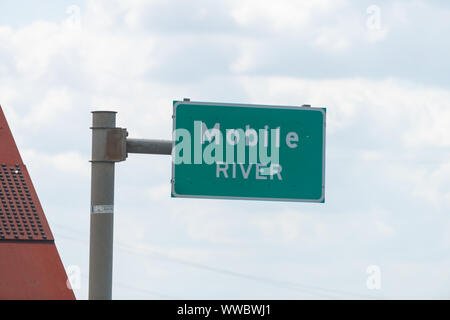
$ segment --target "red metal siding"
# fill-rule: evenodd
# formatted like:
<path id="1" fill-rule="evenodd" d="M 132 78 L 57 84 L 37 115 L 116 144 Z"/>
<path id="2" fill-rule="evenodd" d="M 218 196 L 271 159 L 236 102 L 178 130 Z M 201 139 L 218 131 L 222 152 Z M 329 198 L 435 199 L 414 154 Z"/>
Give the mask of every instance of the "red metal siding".
<path id="1" fill-rule="evenodd" d="M 10 242 L 6 241 L 0 241 L 0 299 L 37 299 L 44 300 L 48 299 L 65 300 L 71 300 L 75 298 L 72 290 L 68 288 L 66 283 L 67 277 L 56 248 L 53 242 L 44 243 L 39 241 L 21 242 L 14 241 Z"/>
<path id="2" fill-rule="evenodd" d="M 0 299 L 75 299 L 73 291 L 67 287 L 67 276 L 54 243 L 54 239 L 28 172 L 22 160 L 0 105 Z"/>

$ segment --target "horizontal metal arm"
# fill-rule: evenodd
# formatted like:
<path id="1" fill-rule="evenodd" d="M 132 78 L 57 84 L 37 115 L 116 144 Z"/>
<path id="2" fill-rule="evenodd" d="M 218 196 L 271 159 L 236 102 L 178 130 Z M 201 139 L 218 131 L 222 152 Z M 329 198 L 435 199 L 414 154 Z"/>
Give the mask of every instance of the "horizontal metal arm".
<path id="1" fill-rule="evenodd" d="M 169 140 L 142 139 L 127 139 L 126 143 L 127 147 L 127 153 L 153 154 L 171 155 L 173 143 Z"/>

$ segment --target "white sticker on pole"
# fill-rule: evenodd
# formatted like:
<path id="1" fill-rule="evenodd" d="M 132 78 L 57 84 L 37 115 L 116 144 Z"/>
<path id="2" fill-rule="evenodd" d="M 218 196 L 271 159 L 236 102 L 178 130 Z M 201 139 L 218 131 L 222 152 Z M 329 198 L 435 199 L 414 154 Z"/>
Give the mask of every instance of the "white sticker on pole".
<path id="1" fill-rule="evenodd" d="M 92 214 L 113 214 L 114 206 L 112 205 L 93 205 L 92 210 Z"/>

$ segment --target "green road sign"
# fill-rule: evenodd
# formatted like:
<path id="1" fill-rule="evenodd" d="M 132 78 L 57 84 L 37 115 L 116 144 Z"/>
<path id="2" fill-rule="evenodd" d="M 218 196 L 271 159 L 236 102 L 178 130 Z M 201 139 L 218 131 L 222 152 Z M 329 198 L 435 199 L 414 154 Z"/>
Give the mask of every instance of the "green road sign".
<path id="1" fill-rule="evenodd" d="M 172 197 L 179 197 L 291 201 L 324 202 L 325 168 L 325 138 L 326 108 L 320 108 L 196 102 L 186 101 L 173 101 L 173 137 L 174 141 L 172 173 Z"/>

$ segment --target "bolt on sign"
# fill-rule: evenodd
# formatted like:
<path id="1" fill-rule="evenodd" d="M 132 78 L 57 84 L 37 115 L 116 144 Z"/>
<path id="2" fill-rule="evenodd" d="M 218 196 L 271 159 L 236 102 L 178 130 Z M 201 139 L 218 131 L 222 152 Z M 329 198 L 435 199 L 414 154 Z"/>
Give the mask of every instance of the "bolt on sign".
<path id="1" fill-rule="evenodd" d="M 172 197 L 267 200 L 316 202 L 325 202 L 325 140 L 326 108 L 320 108 L 197 102 L 189 101 L 173 101 L 173 135 L 174 147 L 172 153 Z"/>

